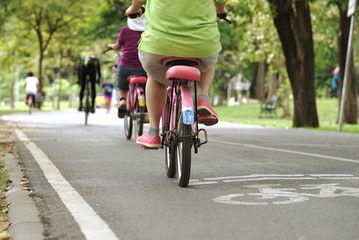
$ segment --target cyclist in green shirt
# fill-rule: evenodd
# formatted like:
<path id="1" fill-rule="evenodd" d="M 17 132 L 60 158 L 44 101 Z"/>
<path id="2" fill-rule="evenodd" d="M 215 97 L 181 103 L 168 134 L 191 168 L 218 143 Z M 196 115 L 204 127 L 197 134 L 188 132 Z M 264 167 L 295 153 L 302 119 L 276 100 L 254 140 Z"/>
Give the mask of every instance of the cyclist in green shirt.
<path id="1" fill-rule="evenodd" d="M 199 122 L 208 125 L 215 125 L 218 121 L 218 116 L 210 104 L 208 95 L 214 76 L 214 67 L 221 49 L 220 40 L 220 35 L 218 30 L 216 14 L 228 13 L 225 7 L 225 0 L 182 0 L 178 1 L 168 0 L 150 0 L 144 1 L 132 0 L 132 4 L 126 11 L 127 16 L 138 13 L 143 14 L 140 8 L 146 1 L 146 15 L 147 21 L 145 30 L 142 34 L 139 46 L 139 57 L 143 67 L 146 71 L 148 75 L 148 80 L 146 86 L 146 97 L 150 123 L 150 128 L 148 132 L 137 138 L 136 142 L 147 147 L 153 148 L 157 148 L 161 147 L 161 141 L 159 135 L 159 124 L 163 108 L 166 101 L 166 88 L 171 85 L 170 81 L 166 80 L 165 75 L 167 68 L 163 65 L 162 60 L 169 57 L 181 57 L 196 58 L 201 61 L 197 67 L 201 73 L 201 79 L 198 83 L 198 103 Z"/>

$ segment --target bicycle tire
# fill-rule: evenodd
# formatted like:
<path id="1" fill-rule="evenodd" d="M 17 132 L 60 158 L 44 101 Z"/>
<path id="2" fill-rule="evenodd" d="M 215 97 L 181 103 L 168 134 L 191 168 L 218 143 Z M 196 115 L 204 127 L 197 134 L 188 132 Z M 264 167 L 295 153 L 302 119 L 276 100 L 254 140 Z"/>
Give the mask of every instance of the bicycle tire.
<path id="1" fill-rule="evenodd" d="M 130 140 L 132 136 L 133 122 L 133 121 L 132 117 L 131 117 L 129 112 L 127 111 L 124 117 L 124 127 L 125 135 L 128 140 Z"/>
<path id="2" fill-rule="evenodd" d="M 176 159 L 176 165 L 177 175 L 178 185 L 181 187 L 187 187 L 189 183 L 190 178 L 191 166 L 191 150 L 192 142 L 191 137 L 187 137 L 192 135 L 192 129 L 191 125 L 183 124 L 182 117 L 178 120 L 178 124 L 180 125 L 179 139 L 176 152 L 177 152 Z"/>
<path id="3" fill-rule="evenodd" d="M 177 141 L 177 137 L 172 134 L 171 134 L 167 140 L 167 144 L 165 144 L 165 165 L 166 173 L 167 177 L 172 178 L 176 177 L 176 157 Z M 166 106 L 165 108 L 167 109 L 167 114 L 162 115 L 162 122 L 165 123 L 163 127 L 163 132 L 168 132 L 170 129 L 170 123 L 172 120 L 171 118 L 170 122 L 167 122 L 167 115 L 168 114 L 172 113 L 170 112 L 174 113 L 175 112 L 171 110 L 173 106 L 170 106 L 170 99 L 168 96 Z M 165 137 L 167 136 L 162 136 Z"/>
<path id="4" fill-rule="evenodd" d="M 85 125 L 89 124 L 88 123 L 88 118 L 91 106 L 90 107 L 90 102 L 89 95 L 90 95 L 88 87 L 88 82 L 85 90 L 86 92 L 85 97 L 86 95 L 85 108 Z"/>
<path id="5" fill-rule="evenodd" d="M 29 115 L 33 114 L 32 113 L 32 103 L 29 103 Z"/>
<path id="6" fill-rule="evenodd" d="M 192 132 L 192 126 L 187 124 L 183 124 L 182 109 L 182 105 L 181 96 L 178 94 L 175 108 L 176 110 L 176 117 L 174 118 L 175 122 L 176 129 L 177 135 L 176 154 L 176 171 L 178 183 L 179 187 L 187 187 L 189 183 L 190 178 L 191 166 L 191 154 L 192 138 L 191 140 Z"/>
<path id="7" fill-rule="evenodd" d="M 141 115 L 137 116 L 136 121 L 136 133 L 137 135 L 135 136 L 141 136 L 143 133 L 144 116 L 143 114 L 139 114 Z"/>
<path id="8" fill-rule="evenodd" d="M 144 116 L 144 111 L 143 107 L 141 108 L 137 101 L 135 109 L 136 118 L 135 121 L 135 129 L 136 137 L 141 136 L 143 133 Z"/>
<path id="9" fill-rule="evenodd" d="M 27 100 L 27 103 L 29 107 L 29 115 L 31 115 L 32 114 L 33 100 L 32 96 L 29 96 Z"/>

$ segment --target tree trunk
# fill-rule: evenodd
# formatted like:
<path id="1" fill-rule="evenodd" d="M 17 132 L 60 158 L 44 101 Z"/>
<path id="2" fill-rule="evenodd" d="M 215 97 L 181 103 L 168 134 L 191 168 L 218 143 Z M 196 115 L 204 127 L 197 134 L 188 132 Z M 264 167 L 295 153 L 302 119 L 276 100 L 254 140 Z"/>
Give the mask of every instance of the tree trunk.
<path id="1" fill-rule="evenodd" d="M 72 65 L 73 61 L 71 49 L 70 49 L 67 51 L 69 59 L 71 63 L 71 64 L 68 68 L 69 87 L 69 106 L 70 108 L 72 107 L 73 95 L 72 97 L 73 93 L 72 88 L 74 76 L 75 67 Z"/>
<path id="2" fill-rule="evenodd" d="M 261 101 L 265 101 L 265 80 L 268 63 L 267 65 L 266 61 L 262 61 L 264 62 L 259 62 L 258 65 L 257 83 L 256 92 L 256 99 L 260 100 Z"/>
<path id="3" fill-rule="evenodd" d="M 256 98 L 256 87 L 257 83 L 258 67 L 259 63 L 257 61 L 254 66 L 254 68 L 252 78 L 251 85 L 249 90 L 250 94 L 250 98 Z"/>
<path id="4" fill-rule="evenodd" d="M 293 127 L 318 127 L 319 125 L 315 97 L 314 72 L 314 51 L 312 35 L 312 30 L 309 3 L 305 0 L 296 0 L 293 5 L 293 0 L 268 0 L 274 15 L 274 22 L 281 41 L 283 50 L 286 60 L 286 67 L 292 88 L 294 99 L 294 106 Z"/>
<path id="5" fill-rule="evenodd" d="M 217 105 L 220 106 L 222 106 L 224 104 L 224 100 L 228 99 L 227 98 L 227 93 L 226 89 L 225 89 L 222 87 L 221 86 L 218 90 L 218 101 Z"/>
<path id="6" fill-rule="evenodd" d="M 63 53 L 63 49 L 60 49 L 59 53 L 58 64 L 59 71 L 58 75 L 59 87 L 57 95 L 58 95 L 57 102 L 57 110 L 60 110 L 61 97 L 62 91 L 62 65 Z"/>
<path id="7" fill-rule="evenodd" d="M 268 89 L 268 93 L 266 99 L 266 101 L 269 101 L 273 95 L 276 95 L 277 88 L 278 82 L 277 84 L 278 80 L 278 76 L 280 75 L 274 72 L 270 72 L 269 83 Z"/>
<path id="8" fill-rule="evenodd" d="M 351 19 L 347 17 L 347 13 L 348 7 L 347 3 L 343 3 L 340 7 L 340 28 L 338 36 L 339 62 L 340 70 L 339 91 L 338 93 L 339 107 L 342 96 L 342 92 L 344 79 L 344 71 L 346 63 L 346 57 L 348 49 L 348 44 L 350 28 L 350 23 Z M 343 122 L 350 124 L 358 124 L 358 99 L 356 77 L 356 70 L 354 65 L 354 61 L 353 50 L 351 51 L 352 59 L 351 57 L 349 72 L 347 82 L 348 80 L 346 92 L 345 105 L 343 117 Z"/>
<path id="9" fill-rule="evenodd" d="M 278 81 L 280 88 L 280 92 L 281 90 L 280 96 L 278 100 L 278 107 L 282 107 L 283 109 L 283 115 L 280 117 L 283 118 L 291 117 L 290 106 L 289 101 L 290 103 L 290 89 L 289 85 L 288 88 L 285 83 L 284 75 L 282 71 L 280 71 L 278 75 Z"/>

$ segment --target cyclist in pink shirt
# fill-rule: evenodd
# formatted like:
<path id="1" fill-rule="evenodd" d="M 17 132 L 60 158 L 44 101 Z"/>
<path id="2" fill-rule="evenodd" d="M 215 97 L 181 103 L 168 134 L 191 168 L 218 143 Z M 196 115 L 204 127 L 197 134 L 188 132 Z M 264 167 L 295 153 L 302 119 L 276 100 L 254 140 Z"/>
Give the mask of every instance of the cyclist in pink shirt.
<path id="1" fill-rule="evenodd" d="M 117 83 L 117 93 L 119 98 L 118 117 L 123 118 L 126 112 L 126 94 L 129 89 L 129 84 L 127 78 L 132 75 L 144 76 L 146 77 L 147 75 L 141 64 L 141 63 L 138 57 L 138 43 L 140 39 L 141 35 L 145 28 L 146 19 L 144 15 L 137 19 L 127 19 L 127 25 L 129 26 L 124 26 L 121 30 L 118 36 L 116 43 L 108 45 L 108 49 L 122 50 L 122 54 L 119 62 L 116 69 Z"/>

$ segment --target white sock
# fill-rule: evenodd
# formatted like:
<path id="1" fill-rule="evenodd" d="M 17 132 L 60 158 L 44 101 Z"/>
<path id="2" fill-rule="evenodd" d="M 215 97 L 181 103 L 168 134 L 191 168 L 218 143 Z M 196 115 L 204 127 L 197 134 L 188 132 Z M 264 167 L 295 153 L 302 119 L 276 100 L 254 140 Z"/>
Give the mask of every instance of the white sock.
<path id="1" fill-rule="evenodd" d="M 148 132 L 148 136 L 150 137 L 154 137 L 159 135 L 159 128 L 154 128 L 150 127 Z"/>

